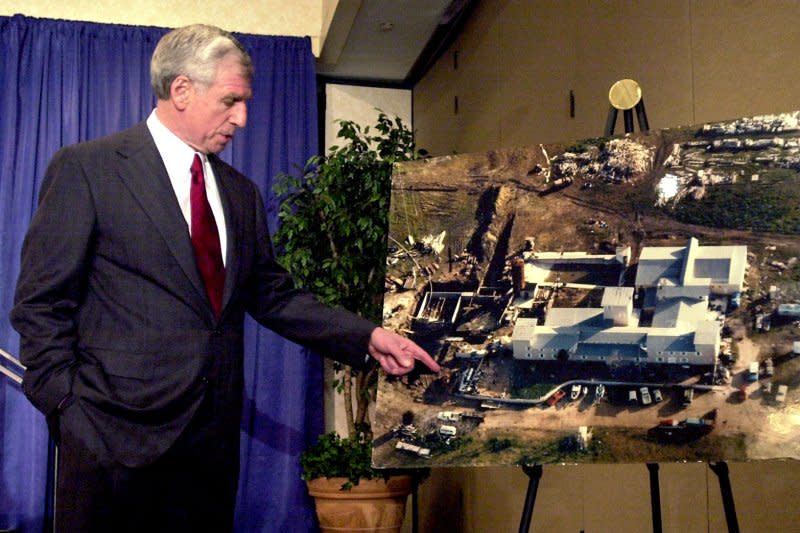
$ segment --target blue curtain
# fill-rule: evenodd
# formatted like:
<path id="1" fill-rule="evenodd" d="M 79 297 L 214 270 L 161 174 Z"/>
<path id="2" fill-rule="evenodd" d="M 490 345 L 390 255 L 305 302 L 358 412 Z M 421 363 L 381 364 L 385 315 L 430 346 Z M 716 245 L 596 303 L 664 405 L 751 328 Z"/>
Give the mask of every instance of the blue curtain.
<path id="1" fill-rule="evenodd" d="M 19 253 L 26 228 L 36 206 L 36 196 L 47 161 L 59 147 L 124 129 L 146 118 L 156 103 L 149 85 L 149 58 L 164 29 L 59 21 L 15 16 L 0 19 L 0 194 L 0 347 L 16 354 L 19 340 L 7 321 L 19 268 Z M 299 347 L 250 322 L 247 326 L 245 412 L 242 425 L 242 471 L 236 521 L 236 531 L 306 531 L 316 528 L 312 505 L 300 480 L 297 455 L 321 430 L 321 361 Z M 317 152 L 314 62 L 308 39 L 238 35 L 253 57 L 255 73 L 248 125 L 221 156 L 256 181 L 264 196 L 272 228 L 276 223 L 276 200 L 271 193 L 271 178 L 280 171 L 291 171 Z M 16 385 L 0 375 L 0 528 L 28 532 L 40 531 L 49 520 L 47 477 L 48 440 L 43 417 L 30 406 Z"/>
<path id="2" fill-rule="evenodd" d="M 300 478 L 299 453 L 316 440 L 323 428 L 322 393 L 322 359 L 250 321 L 246 325 L 246 347 L 245 364 L 246 382 L 245 405 L 242 423 L 242 465 L 237 503 L 236 532 L 307 532 L 316 529 L 313 502 Z M 232 145 L 232 165 L 257 180 L 267 207 L 268 221 L 272 229 L 276 228 L 278 201 L 271 191 L 271 178 L 281 171 L 293 172 L 318 150 L 315 65 L 309 38 L 239 36 L 253 58 L 256 73 L 253 82 L 254 97 L 249 107 L 248 125 Z"/>

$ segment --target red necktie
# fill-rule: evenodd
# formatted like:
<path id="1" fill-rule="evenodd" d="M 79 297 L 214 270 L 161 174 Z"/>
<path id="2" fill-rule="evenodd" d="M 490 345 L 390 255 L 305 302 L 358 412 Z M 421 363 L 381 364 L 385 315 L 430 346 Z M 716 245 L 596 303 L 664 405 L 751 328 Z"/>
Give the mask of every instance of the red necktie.
<path id="1" fill-rule="evenodd" d="M 190 205 L 191 209 L 191 239 L 197 263 L 205 285 L 208 296 L 217 319 L 220 318 L 225 275 L 218 230 L 206 193 L 203 166 L 199 155 L 195 154 L 191 169 Z"/>

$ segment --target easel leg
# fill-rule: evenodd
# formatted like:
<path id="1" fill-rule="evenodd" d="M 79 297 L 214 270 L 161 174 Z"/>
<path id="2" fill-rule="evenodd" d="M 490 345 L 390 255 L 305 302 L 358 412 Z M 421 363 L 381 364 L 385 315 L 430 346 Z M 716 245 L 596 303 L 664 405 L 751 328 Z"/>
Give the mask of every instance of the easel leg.
<path id="1" fill-rule="evenodd" d="M 528 533 L 531 524 L 532 514 L 538 488 L 539 481 L 542 475 L 542 466 L 538 464 L 533 465 L 523 465 L 523 470 L 529 477 L 529 482 L 522 517 L 520 523 L 519 533 Z"/>
<path id="2" fill-rule="evenodd" d="M 651 493 L 651 508 L 653 528 L 653 533 L 662 533 L 662 527 L 661 504 L 660 498 L 659 472 L 659 465 L 656 463 L 647 463 L 647 467 L 649 472 L 650 487 Z"/>
<path id="3" fill-rule="evenodd" d="M 649 131 L 649 122 L 648 122 L 645 108 L 643 98 L 641 98 L 635 107 L 636 112 L 639 126 L 641 132 L 645 132 Z"/>
<path id="4" fill-rule="evenodd" d="M 722 461 L 717 463 L 709 463 L 710 469 L 717 475 L 727 524 L 729 533 L 739 533 L 738 519 L 737 518 L 729 476 L 728 466 L 726 462 Z"/>
<path id="5" fill-rule="evenodd" d="M 633 115 L 633 111 L 629 109 L 623 110 L 623 117 L 625 133 L 633 133 L 634 129 Z"/>
<path id="6" fill-rule="evenodd" d="M 618 115 L 618 110 L 612 105 L 609 109 L 606 126 L 604 132 L 604 136 L 612 136 L 614 132 L 616 120 Z"/>

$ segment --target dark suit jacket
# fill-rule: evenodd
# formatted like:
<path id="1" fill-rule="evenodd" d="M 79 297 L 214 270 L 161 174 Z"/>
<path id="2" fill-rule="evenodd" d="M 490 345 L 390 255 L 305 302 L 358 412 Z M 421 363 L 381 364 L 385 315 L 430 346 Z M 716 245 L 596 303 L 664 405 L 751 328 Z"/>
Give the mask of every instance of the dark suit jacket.
<path id="1" fill-rule="evenodd" d="M 211 157 L 225 213 L 228 243 L 223 309 L 220 320 L 216 321 L 194 259 L 188 231 L 164 166 L 145 122 L 130 129 L 101 139 L 61 149 L 50 162 L 40 194 L 40 203 L 23 245 L 21 269 L 11 321 L 21 336 L 21 359 L 27 368 L 22 387 L 33 404 L 65 431 L 81 439 L 99 457 L 117 460 L 129 466 L 147 465 L 165 452 L 187 425 L 205 397 L 212 393 L 223 424 L 236 436 L 241 412 L 243 372 L 243 319 L 249 312 L 258 322 L 299 343 L 351 365 L 363 365 L 368 338 L 375 325 L 351 313 L 323 306 L 308 293 L 295 288 L 289 275 L 275 263 L 260 194 L 252 182 L 216 157 Z"/>

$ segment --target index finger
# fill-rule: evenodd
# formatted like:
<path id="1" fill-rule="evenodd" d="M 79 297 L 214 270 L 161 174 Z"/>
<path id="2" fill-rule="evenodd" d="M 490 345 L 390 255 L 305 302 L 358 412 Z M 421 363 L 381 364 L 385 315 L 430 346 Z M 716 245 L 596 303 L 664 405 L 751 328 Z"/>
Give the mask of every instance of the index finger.
<path id="1" fill-rule="evenodd" d="M 406 347 L 405 351 L 410 352 L 415 359 L 421 362 L 431 370 L 438 373 L 441 369 L 439 364 L 423 349 L 414 343 L 410 343 L 410 345 Z"/>

